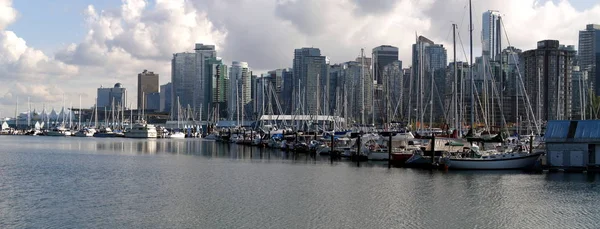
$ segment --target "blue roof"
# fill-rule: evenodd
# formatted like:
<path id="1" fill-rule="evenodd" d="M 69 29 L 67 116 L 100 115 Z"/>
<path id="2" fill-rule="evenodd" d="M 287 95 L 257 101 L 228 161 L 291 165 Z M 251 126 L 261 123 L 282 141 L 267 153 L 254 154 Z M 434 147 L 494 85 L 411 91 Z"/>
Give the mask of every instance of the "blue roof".
<path id="1" fill-rule="evenodd" d="M 585 142 L 593 140 L 597 141 L 600 140 L 600 120 L 581 120 L 578 124 L 576 132 L 574 137 L 575 141 L 580 142 Z"/>
<path id="2" fill-rule="evenodd" d="M 546 132 L 544 136 L 547 142 L 548 141 L 566 141 L 569 129 L 570 123 L 572 121 L 566 120 L 558 120 L 556 121 L 549 121 L 547 124 L 546 128 Z"/>
<path id="3" fill-rule="evenodd" d="M 590 143 L 596 143 L 600 142 L 600 120 L 581 120 L 577 121 L 561 120 L 555 120 L 553 121 L 549 121 L 546 127 L 545 138 L 546 142 L 551 142 L 560 143 L 567 142 Z M 574 125 L 571 126 L 572 121 Z"/>

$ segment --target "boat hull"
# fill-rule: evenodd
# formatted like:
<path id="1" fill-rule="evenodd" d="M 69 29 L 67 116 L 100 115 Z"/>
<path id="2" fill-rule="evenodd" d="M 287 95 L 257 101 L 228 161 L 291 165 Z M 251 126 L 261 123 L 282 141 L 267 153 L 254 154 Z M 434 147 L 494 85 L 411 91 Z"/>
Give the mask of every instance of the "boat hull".
<path id="1" fill-rule="evenodd" d="M 396 164 L 402 164 L 406 163 L 407 160 L 413 156 L 413 154 L 411 153 L 392 153 L 391 158 L 392 156 L 392 162 Z"/>
<path id="2" fill-rule="evenodd" d="M 532 168 L 543 153 L 539 151 L 538 153 L 526 154 L 505 158 L 482 159 L 478 158 L 474 159 L 468 158 L 445 158 L 444 161 L 445 165 L 450 169 L 471 170 L 514 170 Z"/>
<path id="3" fill-rule="evenodd" d="M 157 138 L 157 134 L 155 131 L 154 133 L 150 132 L 148 133 L 125 133 L 125 137 L 128 138 Z"/>
<path id="4" fill-rule="evenodd" d="M 385 161 L 389 160 L 390 155 L 389 155 L 387 151 L 370 151 L 367 156 L 369 161 L 370 160 Z"/>

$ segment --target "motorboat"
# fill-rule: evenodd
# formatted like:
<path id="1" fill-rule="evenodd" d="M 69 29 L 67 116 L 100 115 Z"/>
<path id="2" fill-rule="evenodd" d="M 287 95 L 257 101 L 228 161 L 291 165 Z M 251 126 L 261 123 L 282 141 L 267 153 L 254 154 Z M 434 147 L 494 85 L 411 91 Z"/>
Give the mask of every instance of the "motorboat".
<path id="1" fill-rule="evenodd" d="M 151 124 L 141 123 L 135 123 L 129 131 L 125 132 L 124 135 L 127 138 L 157 138 L 157 131 L 155 126 Z"/>
<path id="2" fill-rule="evenodd" d="M 93 129 L 89 129 L 85 128 L 87 129 L 82 129 L 78 131 L 74 134 L 74 136 L 79 137 L 93 137 L 95 133 L 95 130 Z"/>
<path id="3" fill-rule="evenodd" d="M 58 126 L 49 130 L 46 134 L 46 136 L 71 136 L 71 131 L 67 129 L 63 126 Z"/>
<path id="4" fill-rule="evenodd" d="M 108 137 L 117 137 L 117 134 L 110 129 L 112 128 L 104 127 L 102 128 L 100 128 L 99 131 L 96 132 L 92 135 L 95 137 L 107 138 Z"/>
<path id="5" fill-rule="evenodd" d="M 185 134 L 182 132 L 176 131 L 174 132 L 169 134 L 168 137 L 168 138 L 181 139 L 185 138 Z"/>

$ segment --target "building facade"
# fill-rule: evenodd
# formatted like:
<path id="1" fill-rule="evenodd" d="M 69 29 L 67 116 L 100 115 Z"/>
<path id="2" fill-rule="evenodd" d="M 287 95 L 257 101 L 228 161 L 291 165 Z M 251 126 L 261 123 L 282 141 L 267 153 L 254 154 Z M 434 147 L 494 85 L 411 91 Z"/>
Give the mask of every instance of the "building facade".
<path id="1" fill-rule="evenodd" d="M 216 58 L 217 56 L 216 50 L 214 45 L 207 45 L 199 43 L 195 45 L 195 72 L 196 76 L 194 85 L 196 90 L 193 91 L 193 110 L 198 111 L 203 116 L 199 118 L 202 120 L 206 120 L 208 116 L 210 108 L 209 106 L 211 98 L 207 97 L 205 92 L 207 89 L 207 83 L 204 82 L 211 80 L 211 77 L 207 73 L 206 68 L 206 60 L 212 58 Z"/>
<path id="2" fill-rule="evenodd" d="M 149 104 L 147 97 L 150 93 L 159 93 L 159 74 L 155 74 L 155 73 L 150 71 L 144 70 L 143 72 L 138 74 L 137 83 L 137 109 L 146 109 Z M 158 109 L 159 104 L 150 104 L 154 108 Z"/>
<path id="3" fill-rule="evenodd" d="M 560 120 L 571 119 L 572 99 L 572 76 L 573 62 L 576 52 L 572 46 L 567 47 L 559 45 L 559 41 L 555 40 L 545 40 L 537 42 L 537 49 L 527 51 L 523 53 L 523 57 L 525 76 L 525 87 L 526 93 L 533 107 L 533 120 L 538 120 L 541 122 L 551 120 Z"/>
<path id="4" fill-rule="evenodd" d="M 229 73 L 229 82 L 228 111 L 230 120 L 244 120 L 244 118 L 251 118 L 249 117 L 244 117 L 244 110 L 251 101 L 252 97 L 251 90 L 251 73 L 247 62 L 233 61 Z"/>
<path id="5" fill-rule="evenodd" d="M 228 117 L 227 110 L 228 112 L 228 105 L 227 100 L 229 96 L 229 81 L 228 66 L 224 64 L 220 58 L 211 57 L 205 60 L 205 74 L 209 79 L 205 81 L 205 103 L 201 106 L 209 108 L 207 111 L 210 119 L 218 120 L 222 117 Z"/>
<path id="6" fill-rule="evenodd" d="M 299 112 L 302 114 L 311 115 L 323 114 L 324 108 L 328 107 L 329 87 L 329 79 L 327 59 L 325 56 L 321 56 L 320 49 L 316 48 L 301 48 L 294 51 L 293 69 L 294 75 L 294 81 L 293 85 L 296 90 L 294 90 L 293 95 L 300 95 L 298 96 L 292 96 L 299 99 L 293 99 L 292 102 L 293 110 Z M 317 96 L 321 93 L 326 96 Z"/>
<path id="7" fill-rule="evenodd" d="M 172 104 L 173 98 L 172 100 L 173 94 L 173 87 L 172 83 L 168 83 L 160 86 L 160 111 L 163 112 L 170 112 L 171 110 Z"/>
<path id="8" fill-rule="evenodd" d="M 196 79 L 196 53 L 177 53 L 173 55 L 172 64 L 172 75 L 171 79 L 173 92 L 171 98 L 172 100 L 170 104 L 172 104 L 170 113 L 173 118 L 177 120 L 177 104 L 184 108 L 193 107 L 194 105 L 195 86 L 197 82 Z"/>
<path id="9" fill-rule="evenodd" d="M 482 42 L 482 51 L 483 57 L 490 61 L 496 60 L 497 56 L 501 51 L 501 16 L 499 11 L 493 10 L 489 10 L 484 12 L 482 18 L 482 36 L 481 34 Z"/>
<path id="10" fill-rule="evenodd" d="M 373 49 L 372 52 L 373 68 L 375 81 L 379 84 L 383 84 L 385 80 L 383 78 L 384 71 L 384 67 L 394 62 L 399 60 L 398 48 L 393 46 L 387 45 L 382 45 Z"/>
<path id="11" fill-rule="evenodd" d="M 585 30 L 579 31 L 578 60 L 578 64 L 582 71 L 587 71 L 588 79 L 590 84 L 594 89 L 595 95 L 600 95 L 600 71 L 597 70 L 600 65 L 600 24 L 587 24 Z"/>
<path id="12" fill-rule="evenodd" d="M 104 109 L 110 110 L 111 108 L 126 107 L 127 102 L 126 95 L 126 88 L 123 88 L 121 83 L 116 83 L 113 88 L 104 88 L 102 87 L 97 89 L 97 106 L 99 110 Z"/>

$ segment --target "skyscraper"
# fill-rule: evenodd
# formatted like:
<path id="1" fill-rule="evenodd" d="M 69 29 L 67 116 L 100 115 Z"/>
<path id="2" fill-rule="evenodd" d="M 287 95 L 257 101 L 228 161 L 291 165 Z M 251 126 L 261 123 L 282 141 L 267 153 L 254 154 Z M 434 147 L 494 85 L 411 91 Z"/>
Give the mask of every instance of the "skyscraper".
<path id="1" fill-rule="evenodd" d="M 244 117 L 244 109 L 251 101 L 251 73 L 247 62 L 243 62 L 233 61 L 229 73 L 229 84 L 228 111 L 230 120 L 238 120 L 242 121 L 245 118 L 251 118 L 249 117 Z"/>
<path id="2" fill-rule="evenodd" d="M 299 98 L 301 101 L 292 101 L 295 111 L 298 108 L 302 107 L 301 112 L 304 114 L 316 115 L 318 113 L 323 115 L 323 109 L 328 101 L 328 81 L 329 77 L 326 57 L 321 55 L 319 48 L 302 48 L 300 49 L 295 49 L 294 56 L 293 70 L 294 72 L 294 98 Z M 325 96 L 319 96 L 322 92 Z M 302 101 L 303 106 L 299 106 Z M 297 84 L 299 80 L 300 85 Z"/>
<path id="3" fill-rule="evenodd" d="M 343 68 L 344 70 L 341 82 L 337 84 L 343 88 L 341 97 L 347 101 L 342 101 L 340 102 L 346 106 L 346 112 L 344 115 L 349 117 L 352 120 L 360 124 L 372 123 L 373 100 L 373 91 L 374 81 L 370 70 L 371 58 L 364 58 L 358 57 L 355 61 L 351 61 L 344 63 Z"/>
<path id="4" fill-rule="evenodd" d="M 204 121 L 208 114 L 209 108 L 203 104 L 210 104 L 210 98 L 206 97 L 206 81 L 210 79 L 205 70 L 206 60 L 207 59 L 216 57 L 215 45 L 206 45 L 198 43 L 200 44 L 195 44 L 195 53 L 177 53 L 173 55 L 172 64 L 172 80 L 174 93 L 172 104 L 176 105 L 178 99 L 180 105 L 184 108 L 188 108 L 188 107 L 194 111 L 193 118 L 200 118 Z M 172 116 L 177 114 L 171 110 Z M 197 117 L 201 112 L 203 117 Z"/>
<path id="5" fill-rule="evenodd" d="M 183 108 L 194 107 L 194 101 L 196 77 L 196 53 L 177 53 L 173 55 L 172 64 L 172 75 L 171 79 L 173 92 L 171 99 L 172 99 L 171 105 L 171 116 L 176 119 L 177 115 L 176 109 L 178 104 Z"/>
<path id="6" fill-rule="evenodd" d="M 227 112 L 228 108 L 227 99 L 229 95 L 229 82 L 228 67 L 224 64 L 220 58 L 211 57 L 205 60 L 205 67 L 206 73 L 205 73 L 208 78 L 205 82 L 205 103 L 203 103 L 203 107 L 208 107 L 208 114 L 213 114 L 213 118 L 227 117 Z M 215 115 L 215 111 L 217 112 Z"/>
<path id="7" fill-rule="evenodd" d="M 598 69 L 600 66 L 600 24 L 587 24 L 585 30 L 579 31 L 579 43 L 578 64 L 582 71 L 588 71 L 588 80 L 593 84 L 595 95 L 600 95 L 600 72 Z"/>
<path id="8" fill-rule="evenodd" d="M 444 112 L 442 99 L 445 95 L 445 84 L 446 74 L 445 72 L 447 60 L 447 53 L 443 45 L 437 44 L 423 36 L 419 36 L 416 44 L 413 44 L 413 70 L 409 90 L 412 94 L 408 105 L 410 105 L 409 112 L 412 117 L 420 121 L 424 122 L 430 114 L 437 121 L 441 121 Z M 426 105 L 431 104 L 431 106 Z"/>
<path id="9" fill-rule="evenodd" d="M 293 96 L 294 88 L 294 84 L 293 69 L 285 69 L 282 73 L 283 84 L 281 93 L 279 95 L 281 99 L 282 103 L 282 109 L 284 114 L 291 114 L 293 113 L 292 102 L 294 100 Z"/>
<path id="10" fill-rule="evenodd" d="M 383 79 L 383 70 L 385 66 L 399 60 L 398 48 L 393 46 L 387 45 L 382 45 L 373 49 L 372 52 L 373 68 L 375 80 L 379 84 L 383 84 L 384 80 Z"/>
<path id="11" fill-rule="evenodd" d="M 171 111 L 172 103 L 173 90 L 172 83 L 168 83 L 160 86 L 160 111 L 163 112 L 169 112 Z"/>
<path id="12" fill-rule="evenodd" d="M 576 52 L 572 46 L 567 47 L 559 45 L 559 41 L 555 40 L 544 40 L 537 43 L 537 49 L 527 51 L 523 53 L 525 74 L 526 81 L 525 86 L 526 93 L 530 99 L 535 119 L 543 121 L 554 120 L 570 119 L 571 115 L 572 89 L 571 85 L 572 81 L 572 75 L 573 61 Z"/>
<path id="13" fill-rule="evenodd" d="M 137 109 L 147 109 L 145 108 L 150 107 L 154 108 L 159 107 L 159 104 L 151 104 L 148 106 L 148 95 L 152 93 L 159 93 L 159 74 L 155 74 L 154 72 L 143 70 L 143 72 L 138 74 L 137 83 Z"/>
<path id="14" fill-rule="evenodd" d="M 195 89 L 193 92 L 194 96 L 193 103 L 193 107 L 195 111 L 200 111 L 202 107 L 201 115 L 202 114 L 201 120 L 205 120 L 208 115 L 210 108 L 206 105 L 210 103 L 210 98 L 206 96 L 205 91 L 207 90 L 207 86 L 206 81 L 211 80 L 211 76 L 207 75 L 206 68 L 206 60 L 210 58 L 216 58 L 217 56 L 216 50 L 214 45 L 205 45 L 198 42 L 195 46 L 195 72 L 196 76 L 195 81 Z"/>
<path id="15" fill-rule="evenodd" d="M 489 10 L 483 13 L 482 22 L 482 53 L 485 58 L 490 61 L 496 60 L 497 56 L 501 51 L 501 16 L 499 11 L 493 10 Z"/>
<path id="16" fill-rule="evenodd" d="M 382 73 L 383 83 L 383 92 L 381 101 L 382 101 L 381 105 L 383 105 L 383 121 L 388 122 L 394 121 L 398 121 L 402 113 L 401 112 L 403 108 L 401 99 L 403 96 L 403 83 L 404 73 L 402 67 L 402 61 L 396 60 L 384 66 Z"/>

